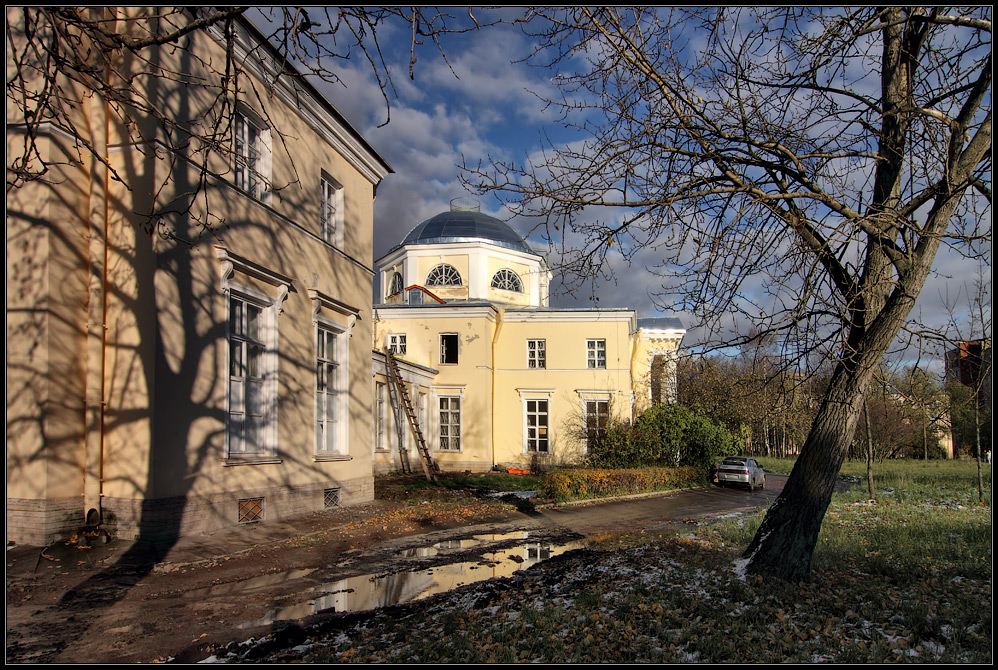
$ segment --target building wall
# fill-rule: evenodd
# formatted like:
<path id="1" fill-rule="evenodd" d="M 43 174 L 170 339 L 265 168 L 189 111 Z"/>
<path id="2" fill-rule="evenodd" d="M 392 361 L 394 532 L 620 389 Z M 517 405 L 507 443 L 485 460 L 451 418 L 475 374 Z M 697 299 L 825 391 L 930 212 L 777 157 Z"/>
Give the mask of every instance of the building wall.
<path id="1" fill-rule="evenodd" d="M 443 470 L 485 471 L 496 465 L 511 467 L 544 467 L 578 460 L 584 453 L 584 400 L 591 399 L 608 400 L 618 418 L 631 418 L 631 337 L 635 316 L 630 310 L 606 311 L 508 310 L 487 304 L 469 306 L 452 304 L 417 307 L 377 307 L 376 342 L 381 346 L 389 333 L 406 333 L 407 346 L 405 360 L 437 371 L 432 381 L 431 416 L 425 431 L 433 456 Z M 546 453 L 530 453 L 525 442 L 525 401 L 537 398 L 548 401 L 549 449 Z M 461 448 L 459 452 L 441 451 L 439 404 L 441 397 L 461 398 Z M 440 335 L 455 332 L 459 340 L 458 365 L 443 364 L 439 357 Z M 548 344 L 545 369 L 527 367 L 527 339 L 544 339 Z M 605 342 L 605 368 L 588 369 L 587 343 L 591 339 Z"/>
<path id="2" fill-rule="evenodd" d="M 495 459 L 497 463 L 517 467 L 529 465 L 540 467 L 576 461 L 584 455 L 585 416 L 584 399 L 609 401 L 614 415 L 627 420 L 631 416 L 630 334 L 633 324 L 633 312 L 627 311 L 522 311 L 510 310 L 505 312 L 496 354 L 495 426 Z M 525 402 L 530 399 L 547 399 L 549 411 L 549 453 L 530 453 L 525 442 Z M 545 369 L 529 368 L 527 361 L 527 339 L 543 339 L 546 343 L 546 365 Z M 587 340 L 605 341 L 606 368 L 588 368 Z"/>
<path id="3" fill-rule="evenodd" d="M 149 150 L 159 130 L 140 117 L 128 135 L 118 119 L 107 117 L 107 159 L 130 186 L 103 186 L 105 175 L 85 161 L 59 168 L 50 183 L 35 182 L 8 195 L 8 217 L 8 265 L 8 359 L 8 540 L 41 543 L 78 528 L 95 489 L 106 519 L 123 537 L 201 532 L 236 522 L 240 498 L 266 497 L 264 520 L 323 508 L 324 490 L 338 487 L 343 505 L 372 499 L 370 348 L 374 186 L 379 177 L 363 161 L 388 171 L 373 152 L 359 157 L 330 140 L 331 132 L 359 142 L 317 102 L 310 109 L 289 107 L 276 95 L 263 95 L 264 109 L 251 88 L 262 83 L 246 76 L 237 100 L 285 137 L 272 143 L 273 192 L 261 202 L 235 186 L 230 158 L 213 153 L 201 200 L 187 200 L 202 176 L 197 166 L 179 157 Z M 277 317 L 276 451 L 270 457 L 248 462 L 226 454 L 228 379 L 227 280 L 275 300 L 282 290 L 269 276 L 285 277 L 288 292 Z M 342 454 L 332 458 L 315 450 L 315 314 L 346 331 L 346 432 Z M 139 79 L 153 105 L 178 119 L 205 119 L 210 95 L 205 90 Z M 156 58 L 167 69 L 201 75 L 200 62 L 224 60 L 223 47 L 201 30 L 190 34 L 191 50 L 161 49 Z M 343 235 L 331 245 L 319 237 L 319 181 L 323 172 L 344 188 Z M 60 135 L 42 137 L 45 150 L 75 157 Z M 80 109 L 80 128 L 101 127 L 98 107 Z M 150 220 L 140 214 L 169 205 L 191 211 Z M 241 259 L 226 280 L 220 255 Z M 17 531 L 31 515 L 41 532 Z M 8 131 L 8 152 L 17 136 Z"/>

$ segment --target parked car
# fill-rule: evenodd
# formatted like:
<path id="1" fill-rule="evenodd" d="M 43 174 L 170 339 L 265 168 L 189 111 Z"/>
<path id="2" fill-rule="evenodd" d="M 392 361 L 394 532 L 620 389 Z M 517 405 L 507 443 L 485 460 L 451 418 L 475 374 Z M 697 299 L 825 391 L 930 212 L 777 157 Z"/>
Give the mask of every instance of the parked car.
<path id="1" fill-rule="evenodd" d="M 754 459 L 745 457 L 727 457 L 720 464 L 717 471 L 717 480 L 720 485 L 737 484 L 748 486 L 750 492 L 758 488 L 765 489 L 765 474 L 763 470 Z"/>

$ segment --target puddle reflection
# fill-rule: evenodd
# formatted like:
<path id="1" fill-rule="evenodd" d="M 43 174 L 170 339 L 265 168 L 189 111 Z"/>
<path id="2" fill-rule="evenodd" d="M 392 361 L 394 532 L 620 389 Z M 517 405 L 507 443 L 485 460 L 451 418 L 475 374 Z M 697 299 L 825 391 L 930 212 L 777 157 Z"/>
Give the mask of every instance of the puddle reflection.
<path id="1" fill-rule="evenodd" d="M 527 531 L 513 533 L 476 536 L 437 543 L 431 546 L 405 550 L 402 554 L 407 557 L 432 557 L 485 544 L 509 540 L 524 540 L 516 546 L 484 554 L 476 560 L 452 563 L 414 571 L 401 572 L 389 575 L 363 575 L 340 580 L 320 586 L 316 590 L 324 594 L 311 601 L 274 610 L 264 618 L 242 626 L 247 627 L 270 624 L 276 621 L 301 618 L 324 611 L 343 612 L 355 612 L 411 602 L 433 595 L 446 592 L 465 585 L 490 579 L 510 576 L 515 572 L 570 550 L 585 546 L 582 540 L 560 545 L 553 545 L 549 542 L 531 541 Z"/>

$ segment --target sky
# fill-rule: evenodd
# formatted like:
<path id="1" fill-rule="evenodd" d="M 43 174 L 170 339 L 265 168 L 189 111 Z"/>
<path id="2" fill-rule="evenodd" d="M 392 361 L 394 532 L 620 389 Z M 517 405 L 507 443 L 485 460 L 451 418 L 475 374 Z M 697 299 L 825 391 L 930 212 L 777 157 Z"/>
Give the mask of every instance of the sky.
<path id="1" fill-rule="evenodd" d="M 409 34 L 387 28 L 379 35 L 385 55 L 392 65 L 394 91 L 387 106 L 369 65 L 359 58 L 345 61 L 338 72 L 343 84 L 316 82 L 318 88 L 395 170 L 378 187 L 374 213 L 374 261 L 382 256 L 420 222 L 448 209 L 452 198 L 471 196 L 459 182 L 460 164 L 502 160 L 519 162 L 540 148 L 540 134 L 545 131 L 557 139 L 565 135 L 550 110 L 545 109 L 542 97 L 555 89 L 551 79 L 558 74 L 516 61 L 530 53 L 533 43 L 517 26 L 499 25 L 471 34 L 444 38 L 446 63 L 431 44 L 418 51 L 412 79 L 408 77 Z M 551 294 L 551 307 L 592 307 L 599 296 L 598 306 L 635 308 L 639 317 L 679 316 L 688 330 L 683 346 L 694 348 L 704 335 L 690 314 L 664 314 L 653 304 L 652 293 L 661 288 L 662 279 L 646 271 L 660 260 L 652 250 L 645 250 L 629 266 L 619 257 L 610 259 L 616 270 L 617 281 L 597 284 L 594 297 L 588 292 L 572 295 L 559 291 L 557 276 Z M 973 288 L 977 266 L 943 250 L 935 263 L 936 276 L 927 284 L 913 313 L 930 322 L 946 321 L 945 303 L 966 302 L 966 291 Z M 539 236 L 528 235 L 530 223 L 515 219 L 491 196 L 478 196 L 482 212 L 505 220 L 541 253 L 553 252 Z M 476 17 L 485 21 L 490 15 L 476 8 Z M 519 15 L 522 10 L 499 10 L 508 16 Z M 990 294 L 990 268 L 985 269 Z M 452 8 L 456 16 L 467 10 Z"/>

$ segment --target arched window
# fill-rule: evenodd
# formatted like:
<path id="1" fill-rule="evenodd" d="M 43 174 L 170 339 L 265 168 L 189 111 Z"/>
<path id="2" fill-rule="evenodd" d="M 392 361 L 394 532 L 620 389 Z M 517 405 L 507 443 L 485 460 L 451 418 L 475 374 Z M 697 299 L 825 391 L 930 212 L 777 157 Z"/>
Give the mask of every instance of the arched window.
<path id="1" fill-rule="evenodd" d="M 394 272 L 391 277 L 387 296 L 393 296 L 402 292 L 404 288 L 402 275 L 398 272 Z"/>
<path id="2" fill-rule="evenodd" d="M 523 291 L 522 283 L 518 275 L 509 269 L 504 268 L 495 273 L 492 279 L 491 286 L 493 288 L 522 293 Z"/>
<path id="3" fill-rule="evenodd" d="M 462 282 L 459 272 L 452 266 L 448 264 L 440 264 L 432 269 L 427 276 L 426 286 L 460 286 Z"/>

